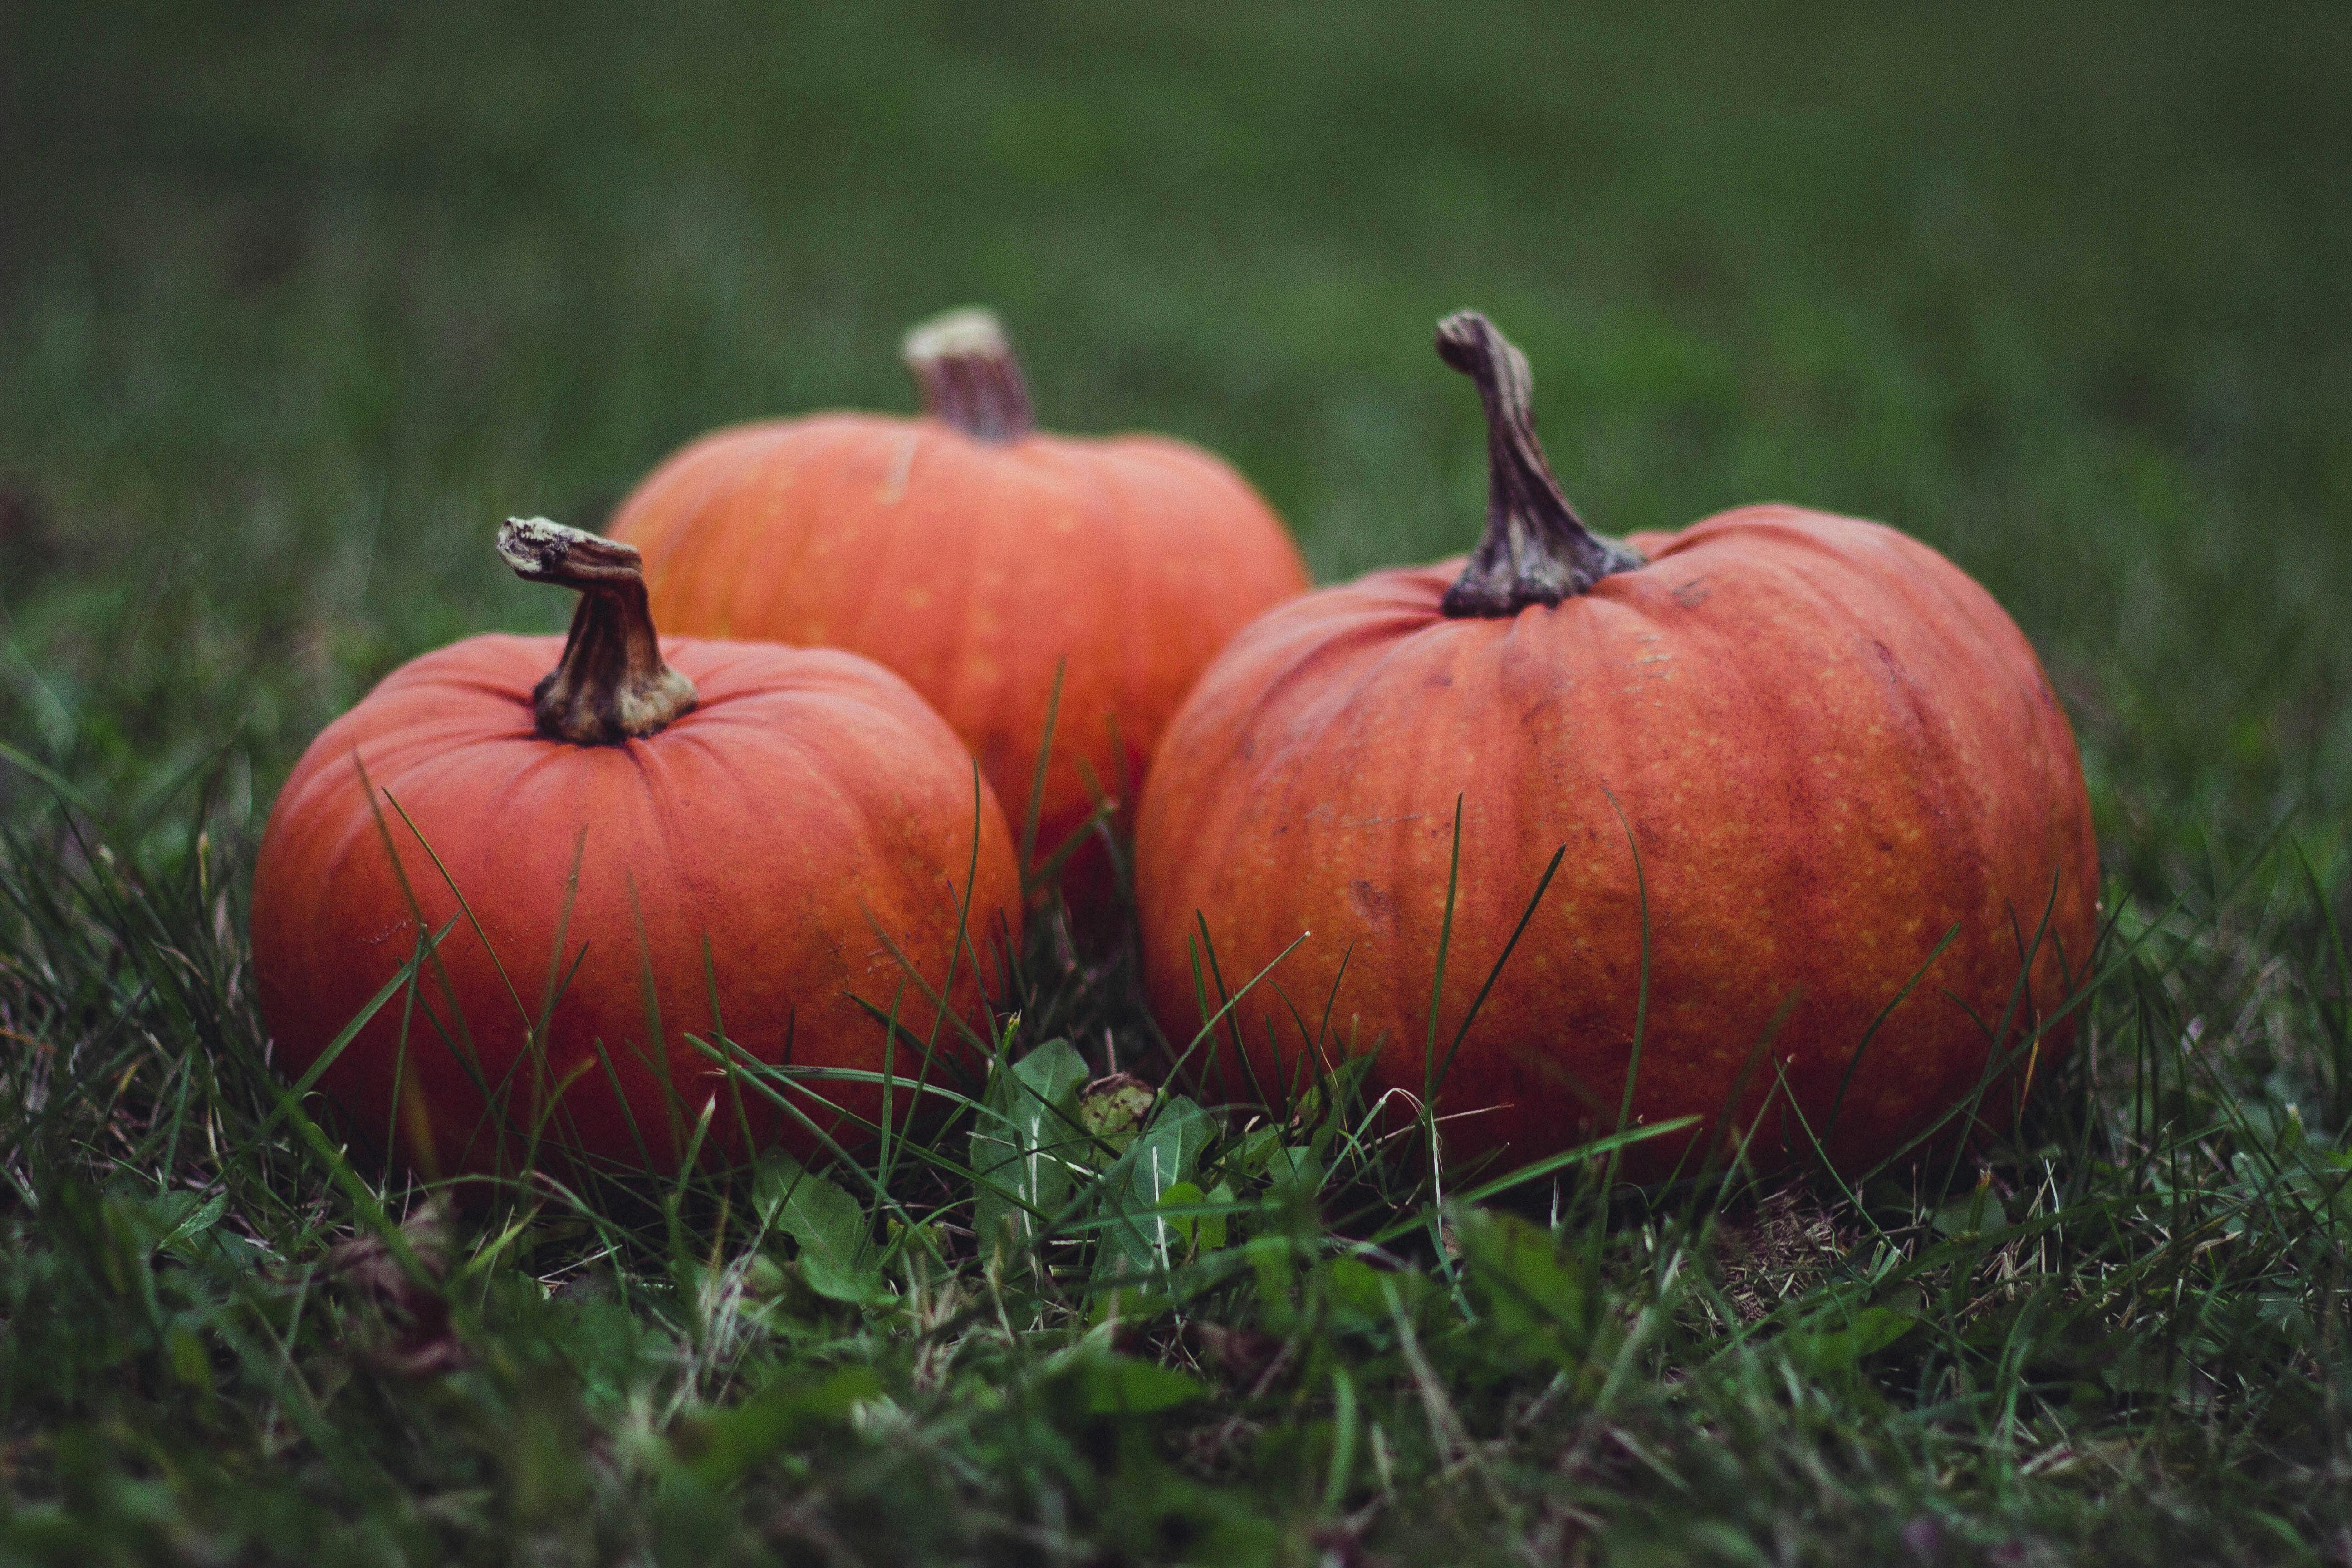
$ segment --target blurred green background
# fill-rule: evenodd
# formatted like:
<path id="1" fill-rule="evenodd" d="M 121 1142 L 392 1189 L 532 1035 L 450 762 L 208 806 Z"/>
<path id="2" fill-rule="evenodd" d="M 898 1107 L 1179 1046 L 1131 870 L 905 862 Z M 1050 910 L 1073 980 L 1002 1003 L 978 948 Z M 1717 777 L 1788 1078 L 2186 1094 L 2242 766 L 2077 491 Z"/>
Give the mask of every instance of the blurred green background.
<path id="1" fill-rule="evenodd" d="M 1553 466 L 1598 527 L 1671 528 L 1731 504 L 1778 498 L 1886 519 L 1934 542 L 1995 590 L 2043 651 L 2084 735 L 2110 867 L 2143 887 L 2175 886 L 2242 857 L 2283 811 L 2338 877 L 2352 787 L 2352 11 L 2343 6 L 1582 7 L 1383 4 L 1107 5 L 0 5 L 0 737 L 126 807 L 226 747 L 215 820 L 252 821 L 308 736 L 399 659 L 474 629 L 557 626 L 570 606 L 511 583 L 488 547 L 497 519 L 534 510 L 590 525 L 668 447 L 715 423 L 831 405 L 911 406 L 894 349 L 904 326 L 941 306 L 991 302 L 1017 333 L 1044 423 L 1076 431 L 1160 427 L 1225 452 L 1284 511 L 1323 579 L 1465 548 L 1481 518 L 1484 464 L 1475 399 L 1428 347 L 1444 310 L 1480 304 L 1530 353 Z"/>

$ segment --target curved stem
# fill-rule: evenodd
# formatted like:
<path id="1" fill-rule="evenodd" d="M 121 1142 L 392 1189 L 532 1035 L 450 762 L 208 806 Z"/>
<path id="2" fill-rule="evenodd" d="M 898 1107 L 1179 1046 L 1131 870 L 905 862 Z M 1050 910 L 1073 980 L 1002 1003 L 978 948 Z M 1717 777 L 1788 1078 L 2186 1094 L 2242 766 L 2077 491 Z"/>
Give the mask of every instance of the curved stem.
<path id="1" fill-rule="evenodd" d="M 1015 442 L 1033 429 L 1032 409 L 1021 366 L 998 320 L 985 309 L 965 308 L 934 317 L 912 328 L 902 342 L 901 356 L 918 382 L 926 413 L 977 439 L 995 443 Z"/>
<path id="2" fill-rule="evenodd" d="M 497 549 L 509 566 L 525 580 L 572 588 L 582 594 L 559 664 L 534 689 L 532 700 L 537 731 L 541 735 L 581 744 L 615 744 L 653 734 L 693 708 L 698 699 L 693 684 L 662 659 L 636 548 L 539 518 L 509 520 L 498 534 Z"/>
<path id="3" fill-rule="evenodd" d="M 1465 310 L 1444 318 L 1436 330 L 1436 350 L 1448 365 L 1472 377 L 1479 388 L 1488 426 L 1490 486 L 1487 527 L 1467 566 L 1442 600 L 1443 614 L 1454 617 L 1511 616 L 1530 604 L 1549 605 L 1584 592 L 1603 576 L 1646 564 L 1637 551 L 1591 533 L 1567 500 L 1546 460 L 1533 427 L 1531 373 L 1525 356 L 1479 311 Z"/>

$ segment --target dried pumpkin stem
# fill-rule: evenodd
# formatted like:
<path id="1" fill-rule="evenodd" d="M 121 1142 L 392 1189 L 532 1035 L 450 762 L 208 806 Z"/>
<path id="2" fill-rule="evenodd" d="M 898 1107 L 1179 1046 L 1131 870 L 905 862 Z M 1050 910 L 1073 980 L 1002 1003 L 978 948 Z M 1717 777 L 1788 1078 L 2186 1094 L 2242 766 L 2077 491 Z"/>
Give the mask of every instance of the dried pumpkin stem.
<path id="1" fill-rule="evenodd" d="M 536 730 L 544 736 L 582 744 L 615 744 L 653 734 L 695 707 L 698 698 L 692 682 L 663 661 L 636 548 L 541 519 L 509 519 L 498 534 L 497 548 L 508 565 L 526 581 L 572 588 L 581 594 L 561 660 L 532 691 Z"/>
<path id="2" fill-rule="evenodd" d="M 1591 532 L 1566 500 L 1535 435 L 1532 413 L 1532 379 L 1527 358 L 1480 311 L 1465 310 L 1444 318 L 1436 330 L 1436 350 L 1447 364 L 1471 377 L 1479 388 L 1487 422 L 1490 479 L 1486 531 L 1465 570 L 1442 600 L 1443 614 L 1452 617 L 1508 616 L 1531 605 L 1549 605 L 1584 592 L 1603 576 L 1646 564 L 1637 551 Z"/>
<path id="3" fill-rule="evenodd" d="M 902 342 L 901 356 L 918 382 L 926 413 L 977 439 L 997 443 L 1015 442 L 1033 429 L 1031 405 L 1021 366 L 998 320 L 985 309 L 965 308 L 938 315 L 912 328 Z"/>

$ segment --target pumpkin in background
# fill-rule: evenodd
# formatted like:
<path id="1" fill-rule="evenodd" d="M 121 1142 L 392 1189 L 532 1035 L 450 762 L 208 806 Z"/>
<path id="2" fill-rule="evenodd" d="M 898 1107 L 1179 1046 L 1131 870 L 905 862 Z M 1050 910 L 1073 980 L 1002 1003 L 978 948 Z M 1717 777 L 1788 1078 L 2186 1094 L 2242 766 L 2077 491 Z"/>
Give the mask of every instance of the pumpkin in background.
<path id="1" fill-rule="evenodd" d="M 1159 435 L 1076 437 L 1035 432 L 1021 368 L 992 317 L 972 310 L 945 315 L 908 334 L 904 354 L 923 392 L 923 418 L 839 412 L 740 426 L 703 437 L 662 463 L 622 504 L 608 532 L 642 549 L 655 616 L 674 632 L 843 647 L 873 658 L 905 677 L 968 742 L 1017 825 L 1029 801 L 1058 668 L 1065 670 L 1034 846 L 1041 860 L 1083 827 L 1101 797 L 1131 806 L 1161 729 L 1208 660 L 1247 620 L 1309 585 L 1301 558 L 1276 514 L 1235 471 L 1208 452 Z M 1083 915 L 1099 916 L 1114 891 L 1108 858 L 1091 843 L 1070 865 L 1063 885 Z"/>
<path id="2" fill-rule="evenodd" d="M 1377 1050 L 1371 1089 L 1423 1097 L 1560 846 L 1560 864 L 1441 1079 L 1439 1123 L 1449 1159 L 1490 1152 L 1510 1166 L 1570 1148 L 1618 1124 L 1642 1002 L 1647 906 L 1647 1004 L 1630 1121 L 1701 1116 L 1704 1128 L 1633 1145 L 1628 1171 L 1661 1176 L 1701 1138 L 1754 1131 L 1749 1156 L 1764 1166 L 1812 1160 L 1815 1137 L 1848 1170 L 1899 1152 L 1990 1076 L 1981 1118 L 2000 1124 L 2072 1027 L 2039 1028 L 2084 976 L 2096 932 L 2097 863 L 2084 785 L 2071 730 L 2029 643 L 1988 594 L 1937 552 L 1883 525 L 1783 505 L 1750 506 L 1621 546 L 1589 533 L 1561 495 L 1533 435 L 1527 362 L 1481 315 L 1464 311 L 1440 325 L 1440 354 L 1479 384 L 1489 426 L 1491 504 L 1486 536 L 1468 561 L 1381 573 L 1291 602 L 1254 623 L 1209 668 L 1162 738 L 1137 834 L 1137 889 L 1148 991 L 1164 1031 L 1181 1046 L 1200 1029 L 1201 927 L 1214 955 L 1210 1005 L 1312 932 L 1218 1032 L 1212 1088 L 1243 1098 L 1298 1082 L 1329 1004 L 1324 1058 Z M 1457 799 L 1461 802 L 1458 892 L 1444 938 Z M 1430 998 L 1442 940 L 1447 954 L 1431 1052 Z"/>
<path id="3" fill-rule="evenodd" d="M 929 1000 L 952 975 L 951 1009 L 985 1031 L 982 982 L 995 976 L 994 944 L 1018 939 L 1019 886 L 1008 827 L 964 747 L 903 680 L 846 652 L 656 637 L 634 549 L 538 520 L 509 522 L 498 548 L 519 574 L 583 593 L 568 637 L 478 636 L 407 663 L 313 741 L 275 803 L 258 855 L 252 902 L 253 960 L 278 1070 L 299 1078 L 418 950 L 420 935 L 448 926 L 412 990 L 381 1007 L 318 1080 L 359 1139 L 395 1149 L 425 1174 L 518 1169 L 536 1141 L 594 1165 L 675 1169 L 706 1105 L 714 1149 L 777 1141 L 806 1158 L 823 1144 L 684 1039 L 725 1037 L 764 1063 L 880 1071 L 885 1031 L 858 999 L 898 1016 L 917 1042 L 939 1030 L 940 1082 L 963 1046 Z M 875 1084 L 817 1079 L 798 1106 L 845 1146 L 862 1133 L 824 1102 L 877 1122 L 882 1097 Z M 893 1120 L 907 1111 L 924 1063 L 901 1040 Z"/>

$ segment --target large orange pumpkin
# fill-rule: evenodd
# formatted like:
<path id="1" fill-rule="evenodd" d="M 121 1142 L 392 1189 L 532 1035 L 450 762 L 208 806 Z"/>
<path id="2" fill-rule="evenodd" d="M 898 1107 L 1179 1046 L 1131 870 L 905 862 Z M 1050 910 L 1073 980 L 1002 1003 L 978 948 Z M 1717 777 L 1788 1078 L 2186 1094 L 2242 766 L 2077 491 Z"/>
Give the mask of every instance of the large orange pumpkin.
<path id="1" fill-rule="evenodd" d="M 1181 1044 L 1201 1026 L 1196 972 L 1212 1004 L 1312 932 L 1220 1030 L 1213 1077 L 1236 1097 L 1298 1082 L 1329 1007 L 1323 1053 L 1376 1052 L 1372 1089 L 1422 1098 L 1560 846 L 1565 857 L 1441 1079 L 1439 1124 L 1449 1158 L 1492 1152 L 1516 1165 L 1615 1127 L 1641 1023 L 1631 1121 L 1700 1116 L 1706 1129 L 1640 1143 L 1630 1169 L 1654 1175 L 1727 1126 L 1763 1165 L 1811 1158 L 1815 1138 L 1849 1169 L 1896 1152 L 1990 1078 L 1980 1115 L 2000 1121 L 2069 1027 L 2036 1032 L 2083 976 L 2095 938 L 2098 866 L 2073 734 L 2029 643 L 1984 590 L 1931 549 L 1879 524 L 1780 505 L 1750 506 L 1621 546 L 1590 534 L 1561 496 L 1532 434 L 1527 362 L 1475 311 L 1441 323 L 1440 353 L 1480 384 L 1490 425 L 1491 516 L 1474 556 L 1314 593 L 1257 620 L 1213 664 L 1163 737 L 1138 828 L 1137 878 L 1147 984 L 1163 1029 Z M 1444 922 L 1459 800 L 1461 859 L 1449 939 Z M 1446 952 L 1431 1052 L 1432 980 Z"/>
<path id="2" fill-rule="evenodd" d="M 940 1026 L 941 1082 L 963 1047 L 928 998 L 950 981 L 953 1011 L 981 1024 L 995 942 L 1018 937 L 1019 888 L 1009 829 L 962 745 L 901 679 L 853 654 L 655 637 L 635 550 L 536 519 L 507 524 L 499 549 L 524 577 L 583 591 L 568 638 L 479 636 L 407 663 L 312 742 L 273 806 L 256 868 L 251 929 L 259 998 L 280 1071 L 300 1076 L 417 951 L 421 933 L 447 929 L 412 990 L 379 1010 L 319 1079 L 360 1140 L 393 1146 L 426 1173 L 514 1169 L 537 1144 L 593 1164 L 674 1168 L 707 1105 L 714 1150 L 776 1138 L 805 1156 L 820 1141 L 686 1040 L 726 1038 L 765 1063 L 878 1072 L 886 1063 L 880 1008 L 919 1042 Z M 829 1105 L 877 1121 L 878 1087 L 815 1077 L 799 1108 L 848 1145 L 861 1135 Z M 903 1037 L 894 1054 L 897 1117 L 926 1065 Z"/>
<path id="3" fill-rule="evenodd" d="M 992 317 L 963 310 L 911 332 L 904 353 L 924 393 L 924 418 L 835 412 L 727 428 L 695 441 L 658 467 L 619 508 L 608 531 L 643 549 L 655 614 L 672 631 L 845 647 L 902 674 L 961 734 L 1016 819 L 1029 800 L 1058 669 L 1065 671 L 1035 841 L 1042 858 L 1082 828 L 1102 798 L 1132 803 L 1162 727 L 1209 658 L 1256 613 L 1309 585 L 1300 556 L 1276 515 L 1239 475 L 1210 453 L 1159 435 L 1076 437 L 1034 432 L 1021 369 Z M 1087 848 L 1065 882 L 1075 902 L 1097 912 L 1108 896 L 1108 859 Z"/>

